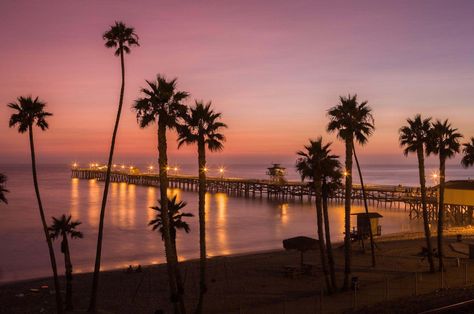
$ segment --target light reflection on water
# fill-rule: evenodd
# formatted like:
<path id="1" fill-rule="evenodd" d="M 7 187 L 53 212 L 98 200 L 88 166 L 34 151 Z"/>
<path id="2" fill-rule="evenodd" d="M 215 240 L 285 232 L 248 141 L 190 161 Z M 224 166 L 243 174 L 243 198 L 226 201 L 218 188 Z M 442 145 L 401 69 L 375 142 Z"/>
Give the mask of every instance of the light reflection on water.
<path id="1" fill-rule="evenodd" d="M 281 241 L 286 238 L 301 235 L 316 237 L 316 229 L 314 204 L 298 202 L 282 203 L 259 198 L 253 199 L 231 197 L 223 193 L 210 194 L 206 193 L 206 226 L 208 255 L 212 256 L 278 248 L 282 248 Z M 163 244 L 159 233 L 151 231 L 147 224 L 155 215 L 155 211 L 149 208 L 158 204 L 159 190 L 154 187 L 145 187 L 113 182 L 110 187 L 107 210 L 105 214 L 105 224 L 103 250 L 103 269 L 121 268 L 131 264 L 147 264 L 164 262 Z M 21 188 L 30 183 L 27 173 L 12 178 L 8 187 L 11 191 L 9 196 L 10 204 L 1 208 L 0 231 L 0 244 L 4 256 L 0 261 L 0 281 L 8 281 L 50 275 L 49 262 L 32 190 Z M 80 230 L 84 232 L 85 238 L 81 240 L 73 240 L 71 244 L 73 262 L 75 271 L 90 271 L 93 265 L 101 200 L 103 191 L 103 183 L 92 180 L 71 179 L 63 173 L 42 182 L 42 190 L 47 217 L 56 216 L 69 211 L 75 219 L 81 220 Z M 191 233 L 178 232 L 177 244 L 180 260 L 199 257 L 198 193 L 169 188 L 168 197 L 177 196 L 177 200 L 189 203 L 182 211 L 193 213 L 195 217 L 185 219 L 191 226 Z M 408 220 L 408 213 L 401 210 L 380 208 L 376 210 L 385 216 L 381 220 L 383 234 L 413 230 L 421 230 L 420 223 Z M 343 203 L 331 203 L 329 211 L 333 241 L 341 241 L 343 237 L 344 217 Z M 59 244 L 55 242 L 58 263 L 62 267 Z M 362 205 L 353 206 L 353 212 L 363 211 Z"/>

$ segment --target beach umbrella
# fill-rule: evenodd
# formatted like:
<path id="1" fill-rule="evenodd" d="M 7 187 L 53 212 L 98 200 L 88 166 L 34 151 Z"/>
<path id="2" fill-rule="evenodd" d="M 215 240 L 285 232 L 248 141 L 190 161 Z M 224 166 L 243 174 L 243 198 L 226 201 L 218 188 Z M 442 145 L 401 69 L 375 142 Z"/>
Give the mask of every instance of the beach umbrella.
<path id="1" fill-rule="evenodd" d="M 295 237 L 283 240 L 283 246 L 285 250 L 296 250 L 300 251 L 301 255 L 301 266 L 303 266 L 303 253 L 309 250 L 314 250 L 318 249 L 319 241 L 313 238 L 308 237 L 304 236 L 297 236 L 299 237 Z"/>

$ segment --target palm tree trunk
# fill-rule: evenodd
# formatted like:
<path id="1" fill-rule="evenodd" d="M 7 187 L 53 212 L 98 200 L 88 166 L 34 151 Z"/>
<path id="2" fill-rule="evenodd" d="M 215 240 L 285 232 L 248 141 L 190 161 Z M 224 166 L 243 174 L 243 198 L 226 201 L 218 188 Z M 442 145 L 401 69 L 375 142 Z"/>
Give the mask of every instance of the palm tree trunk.
<path id="1" fill-rule="evenodd" d="M 326 243 L 326 247 L 328 258 L 329 269 L 332 287 L 333 291 L 337 291 L 337 285 L 335 271 L 335 263 L 333 254 L 333 250 L 331 241 L 330 228 L 328 210 L 328 196 L 327 185 L 325 181 L 323 181 L 322 192 L 323 211 L 325 231 Z"/>
<path id="2" fill-rule="evenodd" d="M 60 293 L 60 286 L 57 271 L 57 267 L 54 250 L 46 221 L 41 199 L 37 177 L 35 151 L 32 125 L 30 124 L 29 129 L 28 127 L 29 133 L 30 151 L 31 157 L 33 178 L 34 186 L 37 200 L 43 229 L 46 239 L 48 247 L 50 259 L 51 266 L 53 271 L 53 275 L 55 290 L 57 313 L 63 313 L 63 308 L 62 299 Z"/>
<path id="3" fill-rule="evenodd" d="M 177 259 L 177 255 L 174 248 L 171 236 L 169 216 L 167 191 L 168 187 L 167 166 L 168 166 L 167 153 L 166 126 L 159 118 L 158 125 L 158 148 L 159 156 L 158 160 L 159 166 L 160 195 L 160 199 L 162 211 L 162 215 L 164 235 L 165 250 L 171 297 L 171 301 L 174 307 L 175 313 L 185 314 L 184 306 L 184 302 L 182 299 L 182 292 L 178 290 L 180 285 L 178 282 L 179 274 L 178 276 Z"/>
<path id="4" fill-rule="evenodd" d="M 184 290 L 183 283 L 180 271 L 176 271 L 175 273 L 176 275 L 176 280 L 177 290 L 179 291 L 183 291 L 184 294 L 183 288 Z M 171 236 L 172 244 L 173 248 L 174 256 L 178 256 L 176 244 L 176 231 L 173 232 L 170 230 L 172 232 Z"/>
<path id="5" fill-rule="evenodd" d="M 349 289 L 349 277 L 351 273 L 351 241 L 350 234 L 351 230 L 350 223 L 351 206 L 352 190 L 352 143 L 353 139 L 352 138 L 346 139 L 345 151 L 346 150 L 345 170 L 347 174 L 345 178 L 345 218 L 344 216 L 345 223 L 344 230 L 345 228 L 344 245 L 344 253 L 345 259 L 344 278 L 343 289 Z"/>
<path id="6" fill-rule="evenodd" d="M 320 255 L 321 263 L 324 277 L 328 293 L 332 293 L 332 288 L 331 283 L 329 278 L 328 267 L 326 257 L 325 242 L 324 238 L 323 223 L 322 205 L 321 180 L 321 175 L 315 171 L 314 176 L 314 185 L 316 198 L 315 202 L 316 202 L 317 226 L 317 230 L 319 243 Z"/>
<path id="7" fill-rule="evenodd" d="M 356 163 L 357 168 L 358 170 L 360 181 L 362 191 L 365 210 L 366 214 L 369 214 L 367 200 L 364 183 L 359 162 L 357 156 L 354 144 L 353 146 L 353 152 Z M 369 220 L 369 232 L 371 248 L 372 266 L 373 267 L 377 266 L 376 265 L 375 248 L 372 229 L 372 225 L 370 219 Z"/>
<path id="8" fill-rule="evenodd" d="M 199 299 L 197 307 L 196 312 L 198 314 L 202 313 L 203 309 L 204 296 L 207 290 L 206 279 L 206 241 L 205 208 L 206 180 L 206 174 L 205 170 L 206 166 L 205 145 L 204 139 L 200 138 L 198 142 L 198 155 L 199 177 L 199 227 L 200 255 L 200 282 Z"/>
<path id="9" fill-rule="evenodd" d="M 116 137 L 120 120 L 124 94 L 125 82 L 125 70 L 123 50 L 122 49 L 120 54 L 121 66 L 121 77 L 122 81 L 121 86 L 119 102 L 110 148 L 108 161 L 107 165 L 106 176 L 102 200 L 100 213 L 98 235 L 93 279 L 90 303 L 88 311 L 91 312 L 95 312 L 96 310 L 97 297 L 99 281 L 99 275 L 101 263 L 101 255 L 105 212 L 110 182 L 110 178 L 113 159 Z"/>
<path id="10" fill-rule="evenodd" d="M 431 274 L 435 271 L 434 265 L 432 245 L 431 242 L 431 234 L 429 226 L 429 222 L 427 206 L 426 193 L 426 182 L 425 175 L 424 158 L 424 154 L 423 147 L 419 147 L 417 150 L 418 163 L 419 167 L 419 176 L 421 193 L 421 197 L 423 216 L 424 229 L 428 254 L 428 260 Z"/>
<path id="11" fill-rule="evenodd" d="M 444 214 L 444 201 L 445 179 L 445 157 L 440 153 L 440 175 L 439 194 L 438 217 L 438 244 L 439 266 L 439 271 L 444 271 L 443 256 L 443 236 Z"/>
<path id="12" fill-rule="evenodd" d="M 72 310 L 73 308 L 72 295 L 72 264 L 70 256 L 70 252 L 68 244 L 67 236 L 63 234 L 63 241 L 61 245 L 63 246 L 64 250 L 65 265 L 66 277 L 66 310 Z"/>

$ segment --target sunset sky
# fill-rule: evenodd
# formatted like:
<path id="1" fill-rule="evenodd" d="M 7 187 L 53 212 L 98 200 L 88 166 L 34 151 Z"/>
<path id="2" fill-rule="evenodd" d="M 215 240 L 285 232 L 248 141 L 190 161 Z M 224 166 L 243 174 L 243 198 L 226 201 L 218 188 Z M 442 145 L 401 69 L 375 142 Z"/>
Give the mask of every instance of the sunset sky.
<path id="1" fill-rule="evenodd" d="M 126 56 L 126 85 L 124 107 L 118 138 L 116 160 L 150 161 L 156 159 L 156 127 L 139 130 L 131 107 L 146 79 L 153 79 L 157 73 L 178 78 L 178 88 L 190 92 L 193 99 L 211 100 L 229 126 L 225 151 L 210 159 L 237 162 L 269 161 L 291 162 L 308 139 L 320 135 L 335 142 L 335 151 L 342 155 L 344 146 L 333 136 L 326 133 L 326 110 L 337 103 L 339 94 L 357 93 L 361 100 L 368 100 L 373 109 L 376 121 L 376 133 L 360 153 L 365 163 L 406 162 L 398 145 L 398 129 L 406 119 L 418 112 L 438 118 L 449 118 L 467 138 L 474 135 L 474 1 L 464 1 L 378 1 L 133 1 L 5 0 L 0 3 L 0 27 L 2 31 L 0 69 L 0 163 L 29 162 L 27 137 L 7 127 L 10 111 L 5 105 L 21 95 L 40 96 L 54 116 L 50 120 L 50 130 L 37 136 L 38 157 L 41 162 L 57 162 L 106 160 L 117 105 L 120 85 L 119 59 L 113 55 L 113 50 L 105 48 L 101 35 L 117 19 L 136 29 L 141 45 Z M 169 147 L 171 160 L 194 160 L 195 146 L 178 151 L 171 133 Z"/>

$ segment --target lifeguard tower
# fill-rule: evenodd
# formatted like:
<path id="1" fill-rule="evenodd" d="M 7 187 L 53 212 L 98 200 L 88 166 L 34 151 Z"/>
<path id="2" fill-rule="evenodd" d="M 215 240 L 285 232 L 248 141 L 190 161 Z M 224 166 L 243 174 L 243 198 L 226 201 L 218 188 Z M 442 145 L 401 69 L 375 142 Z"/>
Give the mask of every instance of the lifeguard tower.
<path id="1" fill-rule="evenodd" d="M 275 183 L 285 183 L 286 181 L 285 174 L 286 176 L 286 168 L 282 167 L 280 164 L 276 163 L 275 163 L 271 166 L 273 167 L 266 168 L 268 169 L 267 174 L 270 178 L 271 181 Z"/>
<path id="2" fill-rule="evenodd" d="M 381 225 L 379 225 L 379 218 L 383 217 L 382 215 L 376 212 L 371 212 L 369 213 L 358 213 L 350 214 L 357 217 L 357 229 L 352 231 L 351 237 L 354 241 L 357 240 L 362 241 L 365 239 L 369 238 L 370 234 L 370 230 L 372 230 L 372 236 L 381 236 Z"/>

